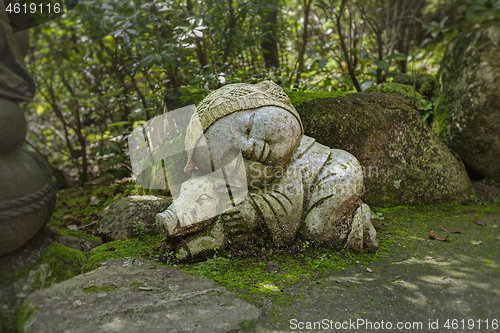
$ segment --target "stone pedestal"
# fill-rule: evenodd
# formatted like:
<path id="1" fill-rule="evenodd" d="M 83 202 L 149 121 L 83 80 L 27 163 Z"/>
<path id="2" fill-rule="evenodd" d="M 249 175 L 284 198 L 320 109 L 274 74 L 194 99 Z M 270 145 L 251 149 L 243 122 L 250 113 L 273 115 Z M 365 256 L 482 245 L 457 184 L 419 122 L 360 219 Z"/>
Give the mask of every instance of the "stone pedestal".
<path id="1" fill-rule="evenodd" d="M 5 99 L 0 99 L 0 256 L 12 251 L 27 243 L 47 222 L 54 208 L 56 195 L 55 180 L 51 174 L 50 168 L 42 158 L 33 153 L 20 148 L 26 133 L 26 122 L 21 108 L 17 104 Z"/>
<path id="2" fill-rule="evenodd" d="M 0 15 L 0 185 L 0 256 L 15 250 L 26 244 L 48 221 L 55 206 L 56 193 L 55 180 L 47 163 L 40 156 L 20 148 L 27 134 L 27 124 L 23 111 L 17 102 L 24 101 L 31 101 L 35 92 L 34 83 L 24 64 L 24 58 L 28 49 L 27 31 L 14 34 L 10 25 L 23 23 L 22 17 L 16 18 L 10 21 L 6 18 L 5 9 Z"/>

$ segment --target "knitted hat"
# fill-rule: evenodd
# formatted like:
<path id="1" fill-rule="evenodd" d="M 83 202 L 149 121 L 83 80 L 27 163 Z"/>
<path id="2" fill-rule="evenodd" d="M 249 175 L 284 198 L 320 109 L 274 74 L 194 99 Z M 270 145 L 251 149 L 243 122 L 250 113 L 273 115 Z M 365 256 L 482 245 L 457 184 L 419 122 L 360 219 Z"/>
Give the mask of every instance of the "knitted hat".
<path id="1" fill-rule="evenodd" d="M 197 143 L 200 138 L 203 134 L 216 120 L 234 112 L 268 106 L 275 106 L 280 107 L 290 112 L 298 121 L 301 127 L 302 133 L 304 132 L 300 117 L 296 110 L 291 103 L 289 98 L 278 85 L 270 81 L 264 81 L 256 84 L 252 84 L 242 83 L 226 85 L 212 92 L 200 102 L 196 109 L 196 111 L 191 117 L 187 129 L 185 140 L 185 147 L 188 153 L 188 163 L 184 171 L 189 170 L 192 163 L 192 156 Z"/>

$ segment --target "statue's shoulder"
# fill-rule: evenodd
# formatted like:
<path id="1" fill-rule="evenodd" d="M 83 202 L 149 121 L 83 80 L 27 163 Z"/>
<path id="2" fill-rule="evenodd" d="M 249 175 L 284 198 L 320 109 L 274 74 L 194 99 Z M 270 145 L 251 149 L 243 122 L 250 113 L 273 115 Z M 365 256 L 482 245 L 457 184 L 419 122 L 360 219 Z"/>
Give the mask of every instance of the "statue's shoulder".
<path id="1" fill-rule="evenodd" d="M 316 158 L 322 156 L 328 157 L 330 153 L 330 148 L 324 145 L 317 143 L 315 139 L 306 135 L 302 135 L 302 136 L 290 160 L 290 163 L 293 163 L 302 159 L 307 159 L 312 157 Z"/>
<path id="2" fill-rule="evenodd" d="M 360 167 L 360 164 L 356 157 L 344 150 L 337 149 L 333 149 L 325 145 L 318 143 L 314 138 L 303 135 L 290 161 L 290 165 L 297 164 L 301 164 L 307 161 L 315 161 L 315 164 L 322 165 L 328 161 L 328 164 L 339 164 L 346 163 L 355 167 Z"/>

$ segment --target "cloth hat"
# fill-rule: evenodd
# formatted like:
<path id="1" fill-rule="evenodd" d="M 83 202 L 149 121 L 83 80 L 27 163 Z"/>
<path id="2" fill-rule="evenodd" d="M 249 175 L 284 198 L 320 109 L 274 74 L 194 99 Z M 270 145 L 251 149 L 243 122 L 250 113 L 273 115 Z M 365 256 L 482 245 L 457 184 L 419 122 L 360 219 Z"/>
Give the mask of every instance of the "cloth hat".
<path id="1" fill-rule="evenodd" d="M 212 92 L 200 102 L 195 111 L 191 117 L 187 128 L 185 140 L 185 147 L 188 154 L 188 162 L 184 171 L 189 171 L 193 164 L 192 157 L 195 148 L 199 140 L 203 134 L 216 120 L 234 112 L 268 106 L 275 106 L 280 107 L 290 112 L 298 121 L 301 127 L 302 135 L 304 131 L 299 114 L 291 103 L 290 99 L 278 85 L 270 81 L 265 81 L 255 84 L 240 83 L 226 85 Z"/>

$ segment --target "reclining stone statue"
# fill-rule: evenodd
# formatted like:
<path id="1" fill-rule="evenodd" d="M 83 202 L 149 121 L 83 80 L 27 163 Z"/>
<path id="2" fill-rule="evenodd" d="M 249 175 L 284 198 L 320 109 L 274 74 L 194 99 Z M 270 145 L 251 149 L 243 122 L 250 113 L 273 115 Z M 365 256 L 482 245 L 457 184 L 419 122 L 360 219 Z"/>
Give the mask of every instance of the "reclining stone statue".
<path id="1" fill-rule="evenodd" d="M 356 251 L 376 251 L 378 247 L 375 230 L 372 225 L 370 208 L 359 198 L 363 188 L 363 175 L 361 166 L 355 157 L 345 151 L 329 148 L 304 135 L 300 117 L 287 96 L 280 87 L 268 80 L 257 84 L 235 84 L 227 85 L 209 94 L 197 107 L 190 120 L 185 137 L 185 145 L 188 158 L 184 171 L 190 174 L 191 178 L 181 184 L 178 196 L 167 210 L 156 215 L 156 223 L 178 260 L 185 260 L 206 255 L 215 249 L 243 246 L 251 239 L 264 237 L 275 247 L 283 247 L 291 244 L 298 239 L 337 248 L 342 247 Z"/>

